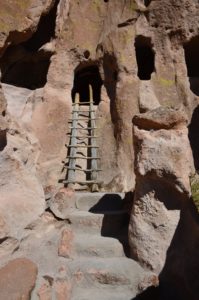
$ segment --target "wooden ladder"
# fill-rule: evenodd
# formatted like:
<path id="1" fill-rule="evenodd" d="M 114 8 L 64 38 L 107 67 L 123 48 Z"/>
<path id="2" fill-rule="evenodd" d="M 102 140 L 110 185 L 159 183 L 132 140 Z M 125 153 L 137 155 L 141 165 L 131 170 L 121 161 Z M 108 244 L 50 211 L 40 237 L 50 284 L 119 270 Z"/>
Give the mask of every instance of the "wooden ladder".
<path id="1" fill-rule="evenodd" d="M 70 187 L 74 187 L 75 184 L 88 186 L 93 193 L 99 191 L 99 186 L 100 182 L 97 181 L 98 176 L 98 172 L 102 171 L 98 167 L 98 163 L 100 159 L 98 156 L 97 136 L 95 135 L 96 123 L 95 109 L 93 101 L 93 94 L 92 87 L 89 85 L 90 102 L 80 102 L 79 94 L 76 94 L 74 104 L 73 102 L 72 118 L 70 122 L 71 123 L 70 132 L 70 142 L 68 146 L 67 144 L 68 150 L 68 156 L 67 154 L 68 165 L 65 165 L 67 172 L 66 180 L 63 181 L 66 186 Z M 83 128 L 78 126 L 80 120 L 87 120 L 81 118 L 81 114 L 86 111 L 81 110 L 81 105 L 85 104 L 89 105 L 87 124 L 87 127 Z M 76 163 L 78 159 L 85 159 L 90 167 L 85 169 L 86 168 L 77 167 Z M 81 171 L 85 173 L 85 177 L 87 174 L 86 180 L 80 180 L 76 179 L 76 171 Z M 87 155 L 86 156 L 78 154 L 78 150 L 82 148 L 87 149 L 86 151 Z M 85 132 L 84 136 L 78 132 L 82 130 L 86 131 Z M 86 139 L 89 141 L 82 144 L 82 140 Z"/>

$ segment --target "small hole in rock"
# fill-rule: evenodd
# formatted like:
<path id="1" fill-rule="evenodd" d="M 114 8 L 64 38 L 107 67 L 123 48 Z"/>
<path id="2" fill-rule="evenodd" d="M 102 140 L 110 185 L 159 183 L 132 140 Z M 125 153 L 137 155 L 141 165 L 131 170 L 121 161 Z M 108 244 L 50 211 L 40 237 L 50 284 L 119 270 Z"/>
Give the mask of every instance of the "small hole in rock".
<path id="1" fill-rule="evenodd" d="M 90 51 L 86 50 L 85 52 L 84 50 L 84 56 L 87 60 L 90 56 Z"/>
<path id="2" fill-rule="evenodd" d="M 198 54 L 199 46 L 199 36 L 197 36 L 193 38 L 188 42 L 184 44 L 184 48 L 185 58 L 187 69 L 187 74 L 189 78 L 190 86 L 191 91 L 198 96 L 199 96 L 199 58 Z"/>
<path id="3" fill-rule="evenodd" d="M 144 3 L 146 7 L 150 5 L 151 1 L 152 0 L 144 0 Z"/>
<path id="4" fill-rule="evenodd" d="M 4 151 L 3 150 L 6 146 L 7 145 L 7 141 L 6 130 L 2 130 L 1 132 L 0 130 L 0 151 Z"/>
<path id="5" fill-rule="evenodd" d="M 2 110 L 2 116 L 5 117 L 6 113 L 5 109 L 3 112 Z"/>

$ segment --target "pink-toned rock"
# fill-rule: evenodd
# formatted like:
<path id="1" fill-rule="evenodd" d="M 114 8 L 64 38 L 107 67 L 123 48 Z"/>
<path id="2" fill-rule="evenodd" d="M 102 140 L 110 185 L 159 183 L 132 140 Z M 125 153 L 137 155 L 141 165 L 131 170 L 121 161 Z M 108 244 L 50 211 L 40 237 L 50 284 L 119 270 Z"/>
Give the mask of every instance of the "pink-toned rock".
<path id="1" fill-rule="evenodd" d="M 0 239 L 2 239 L 6 237 L 8 235 L 9 231 L 9 230 L 5 221 L 1 215 L 0 216 Z"/>
<path id="2" fill-rule="evenodd" d="M 187 123 L 187 119 L 184 113 L 183 112 L 176 109 L 170 109 L 162 107 L 157 108 L 142 114 L 134 116 L 133 121 L 134 125 L 135 125 L 141 129 L 148 130 L 149 130 L 170 129 L 175 128 L 175 129 L 186 125 Z"/>
<path id="3" fill-rule="evenodd" d="M 74 250 L 73 249 L 74 234 L 72 230 L 70 229 L 63 229 L 59 243 L 58 250 L 58 255 L 67 258 L 71 258 L 73 254 Z"/>
<path id="4" fill-rule="evenodd" d="M 149 112 L 139 116 L 134 119 L 135 123 L 134 132 L 136 159 L 135 161 L 136 183 L 135 195 L 131 215 L 129 229 L 129 240 L 132 257 L 136 258 L 141 264 L 159 274 L 163 267 L 166 259 L 167 252 L 176 230 L 180 217 L 180 210 L 189 202 L 190 190 L 189 177 L 193 169 L 193 160 L 188 138 L 187 130 L 182 113 L 168 109 L 161 109 Z M 145 125 L 149 124 L 149 129 L 151 129 L 150 124 L 161 124 L 162 129 L 150 130 L 137 128 L 137 124 L 142 124 L 142 119 Z M 170 129 L 166 129 L 168 124 L 172 125 L 169 120 L 174 121 L 175 126 Z M 145 123 L 146 119 L 148 123 Z"/>
<path id="5" fill-rule="evenodd" d="M 141 292 L 150 286 L 150 287 L 152 286 L 157 287 L 159 284 L 159 280 L 157 275 L 147 275 L 149 276 L 145 276 L 139 284 L 138 287 L 140 292 Z"/>
<path id="6" fill-rule="evenodd" d="M 45 282 L 42 284 L 37 293 L 38 294 L 39 300 L 52 300 L 52 288 L 50 284 L 46 279 Z"/>
<path id="7" fill-rule="evenodd" d="M 3 300 L 18 300 L 22 299 L 25 300 L 29 300 L 31 295 L 31 293 L 35 285 L 37 274 L 37 266 L 31 261 L 25 258 L 21 258 L 10 261 L 7 265 L 0 269 L 0 299 Z"/>
<path id="8" fill-rule="evenodd" d="M 0 211 L 3 218 L 6 223 L 9 230 L 9 235 L 18 239 L 22 237 L 25 227 L 29 224 L 35 220 L 44 212 L 45 208 L 45 200 L 42 185 L 38 180 L 34 171 L 30 172 L 30 171 L 18 157 L 13 154 L 7 153 L 3 153 L 0 158 L 0 176 L 1 180 L 0 185 L 1 194 L 0 201 Z M 24 148 L 24 155 L 26 152 Z"/>
<path id="9" fill-rule="evenodd" d="M 61 188 L 52 198 L 50 202 L 50 208 L 51 210 L 58 218 L 65 219 L 69 216 L 70 212 L 72 212 L 75 208 L 75 204 L 76 196 L 73 190 L 68 188 Z"/>
<path id="10" fill-rule="evenodd" d="M 55 291 L 55 299 L 58 300 L 69 300 L 71 299 L 71 295 L 72 287 L 71 283 L 65 279 L 60 278 L 62 279 L 56 279 L 55 283 L 53 287 Z"/>

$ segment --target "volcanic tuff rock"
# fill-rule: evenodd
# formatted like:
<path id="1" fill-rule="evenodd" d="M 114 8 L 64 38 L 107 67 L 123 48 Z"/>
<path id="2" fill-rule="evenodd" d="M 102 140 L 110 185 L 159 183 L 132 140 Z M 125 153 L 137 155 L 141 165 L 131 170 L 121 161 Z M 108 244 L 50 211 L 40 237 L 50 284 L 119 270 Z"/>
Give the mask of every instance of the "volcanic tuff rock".
<path id="1" fill-rule="evenodd" d="M 186 204 L 189 200 L 190 194 L 189 176 L 193 170 L 193 162 L 192 155 L 187 135 L 187 131 L 185 119 L 182 112 L 170 109 L 156 108 L 158 109 L 134 117 L 134 141 L 136 157 L 135 165 L 136 181 L 135 195 L 129 229 L 129 236 L 132 256 L 149 268 L 159 273 L 164 265 L 167 251 L 173 237 L 180 218 L 180 211 Z"/>
<path id="2" fill-rule="evenodd" d="M 134 147 L 136 155 L 135 165 L 136 181 L 135 195 L 130 219 L 129 232 L 129 239 L 132 257 L 139 261 L 145 267 L 154 271 L 159 276 L 161 289 L 160 292 L 161 297 L 171 297 L 171 299 L 197 299 L 198 289 L 198 278 L 192 275 L 199 266 L 198 256 L 194 254 L 199 235 L 198 221 L 198 215 L 191 200 L 189 178 L 194 169 L 192 155 L 187 135 L 186 120 L 181 111 L 159 108 L 141 115 L 134 116 Z M 184 265 L 183 270 L 179 266 Z"/>
<path id="3" fill-rule="evenodd" d="M 198 147 L 193 141 L 197 140 L 198 122 L 196 117 L 192 123 L 192 113 L 199 103 L 198 72 L 199 27 L 198 22 L 199 6 L 196 0 L 164 0 L 160 1 L 128 0 L 91 1 L 79 0 L 0 0 L 0 72 L 1 76 L 0 95 L 0 245 L 1 267 L 14 258 L 27 257 L 38 265 L 38 274 L 35 287 L 32 293 L 32 299 L 65 298 L 106 299 L 124 299 L 134 297 L 139 290 L 139 286 L 146 288 L 153 281 L 157 284 L 157 274 L 161 273 L 158 279 L 169 287 L 175 286 L 178 291 L 184 286 L 179 298 L 193 299 L 198 293 L 198 283 L 193 266 L 198 266 L 197 254 L 198 226 L 190 198 L 189 175 L 193 168 L 192 158 L 186 126 L 190 121 L 189 134 L 193 151 L 197 157 Z M 71 96 L 77 88 L 87 84 L 81 80 L 94 69 L 94 93 L 98 89 L 101 100 L 97 108 L 97 131 L 100 161 L 99 166 L 102 170 L 99 175 L 100 190 L 110 192 L 135 192 L 133 210 L 130 218 L 129 237 L 132 254 L 141 264 L 154 271 L 156 275 L 146 272 L 134 261 L 125 257 L 128 253 L 127 238 L 128 213 L 120 206 L 121 211 L 89 212 L 85 209 L 93 209 L 89 197 L 80 201 L 72 191 L 66 190 L 61 182 L 67 176 L 64 164 L 67 153 L 66 145 L 69 140 L 69 123 L 71 118 L 72 102 Z M 71 229 L 75 231 L 71 249 L 76 248 L 67 255 L 67 235 L 61 238 L 61 233 Z M 76 256 L 75 262 L 66 256 Z M 131 128 L 134 117 L 134 136 Z M 114 236 L 120 231 L 122 236 Z M 82 228 L 90 233 L 81 232 Z M 100 236 L 107 233 L 112 236 Z M 185 271 L 180 271 L 182 264 Z M 59 252 L 65 255 L 58 257 Z M 173 264 L 172 255 L 176 258 Z M 74 281 L 77 288 L 73 289 Z"/>
<path id="4" fill-rule="evenodd" d="M 16 259 L 9 262 L 7 265 L 0 269 L 0 299 L 5 299 L 12 300 L 21 299 L 28 300 L 35 285 L 37 273 L 37 268 L 35 264 L 29 260 L 25 258 L 19 258 L 21 259 Z"/>

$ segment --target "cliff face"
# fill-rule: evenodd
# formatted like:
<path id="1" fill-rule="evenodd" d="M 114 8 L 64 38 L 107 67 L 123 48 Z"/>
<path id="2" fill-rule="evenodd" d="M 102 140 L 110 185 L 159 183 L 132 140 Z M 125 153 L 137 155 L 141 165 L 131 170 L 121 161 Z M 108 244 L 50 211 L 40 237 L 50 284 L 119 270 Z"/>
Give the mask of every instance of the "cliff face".
<path id="1" fill-rule="evenodd" d="M 1 176 L 0 227 L 1 239 L 8 239 L 9 247 L 2 245 L 4 261 L 6 251 L 12 253 L 26 234 L 28 225 L 39 232 L 43 227 L 47 231 L 54 225 L 53 238 L 57 241 L 57 229 L 64 225 L 45 213 L 37 225 L 31 225 L 50 206 L 45 200 L 63 186 L 57 183 L 66 176 L 63 164 L 67 154 L 66 145 L 68 141 L 69 122 L 71 117 L 72 97 L 77 86 L 87 86 L 84 75 L 88 72 L 92 76 L 94 93 L 100 100 L 97 110 L 97 131 L 101 172 L 98 179 L 102 183 L 100 187 L 101 191 L 116 192 L 127 192 L 136 190 L 135 201 L 131 217 L 132 231 L 139 227 L 139 221 L 132 214 L 140 207 L 142 185 L 149 184 L 151 191 L 146 192 L 146 197 L 154 188 L 150 180 L 160 180 L 158 173 L 152 179 L 144 178 L 138 171 L 134 172 L 134 149 L 133 144 L 139 140 L 146 144 L 146 149 L 139 155 L 140 163 L 158 158 L 154 168 L 160 166 L 165 170 L 166 166 L 159 160 L 173 160 L 172 151 L 181 153 L 178 162 L 173 161 L 172 173 L 186 160 L 185 153 L 192 159 L 188 141 L 189 137 L 194 155 L 195 169 L 199 165 L 197 108 L 199 92 L 199 60 L 198 56 L 199 42 L 199 27 L 198 23 L 199 5 L 197 0 L 119 0 L 104 1 L 100 0 L 50 0 L 6 1 L 0 0 L 0 66 L 1 76 L 0 99 L 0 170 Z M 167 120 L 163 120 L 157 131 L 146 122 L 148 128 L 136 129 L 132 134 L 132 120 L 135 115 L 153 110 L 159 109 L 177 109 L 177 114 L 183 112 L 189 125 L 189 136 L 184 123 L 183 134 L 178 129 L 175 133 L 172 128 L 161 128 L 173 115 L 169 115 Z M 179 206 L 170 229 L 165 233 L 167 241 L 157 256 L 157 260 L 151 268 L 158 274 L 163 266 L 167 249 L 178 224 Z M 139 238 L 131 247 L 134 257 L 142 263 L 148 265 L 148 256 L 140 252 Z M 154 143 L 159 145 L 159 137 L 165 141 L 165 145 L 159 147 L 157 153 L 147 153 L 147 147 Z M 192 162 L 185 167 L 186 197 L 189 198 L 189 168 L 193 170 Z M 73 199 L 73 191 L 64 191 L 62 197 Z M 164 215 L 169 220 L 173 212 L 163 208 L 160 200 Z M 59 288 L 71 289 L 66 281 L 62 287 L 58 279 Z M 159 136 L 159 129 L 164 129 L 163 136 Z M 151 195 L 150 201 L 154 204 L 155 200 Z M 174 186 L 175 196 L 179 196 Z"/>
<path id="2" fill-rule="evenodd" d="M 1 66 L 2 82 L 23 88 L 32 89 L 32 94 L 27 94 L 22 105 L 25 111 L 30 110 L 31 116 L 28 121 L 31 132 L 38 141 L 40 152 L 37 159 L 38 167 L 38 174 L 44 186 L 55 183 L 64 175 L 60 174 L 62 167 L 60 163 L 66 153 L 64 146 L 66 142 L 67 122 L 69 118 L 71 109 L 71 92 L 74 87 L 74 78 L 78 72 L 85 72 L 89 66 L 96 66 L 99 70 L 100 76 L 103 83 L 100 94 L 101 101 L 97 113 L 100 118 L 97 125 L 98 129 L 101 163 L 102 170 L 99 180 L 103 182 L 103 189 L 111 190 L 114 182 L 118 182 L 118 190 L 127 191 L 134 188 L 132 134 L 131 120 L 136 113 L 146 111 L 161 105 L 167 107 L 184 107 L 190 119 L 193 110 L 197 103 L 197 66 L 198 62 L 196 49 L 198 45 L 197 34 L 198 27 L 197 23 L 198 7 L 194 1 L 175 2 L 171 1 L 160 2 L 156 1 L 94 1 L 90 3 L 78 1 L 47 1 L 35 3 L 29 2 L 23 3 L 19 1 L 13 5 L 9 2 L 3 5 L 1 10 L 2 34 L 1 45 L 2 53 Z M 11 92 L 9 88 L 5 86 L 4 93 L 9 102 Z M 31 107 L 27 108 L 27 100 L 31 95 Z M 17 10 L 17 18 L 12 15 Z"/>

